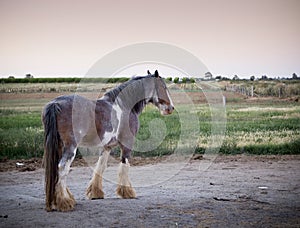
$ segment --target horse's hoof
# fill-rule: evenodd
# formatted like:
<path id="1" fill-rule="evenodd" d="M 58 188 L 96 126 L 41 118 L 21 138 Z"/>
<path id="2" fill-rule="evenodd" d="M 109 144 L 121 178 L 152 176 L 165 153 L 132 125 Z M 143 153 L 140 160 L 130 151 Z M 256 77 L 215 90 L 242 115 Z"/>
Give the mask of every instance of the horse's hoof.
<path id="1" fill-rule="evenodd" d="M 73 196 L 68 188 L 66 188 L 67 194 L 66 196 L 64 192 L 61 188 L 58 188 L 56 193 L 56 197 L 54 202 L 52 206 L 52 210 L 55 210 L 64 212 L 73 210 L 75 206 L 76 202 Z"/>
<path id="2" fill-rule="evenodd" d="M 74 209 L 76 202 L 74 199 L 68 198 L 63 198 L 58 201 L 56 201 L 56 207 L 55 207 L 57 211 L 65 212 L 68 211 L 72 211 Z"/>
<path id="3" fill-rule="evenodd" d="M 134 189 L 130 186 L 118 185 L 116 192 L 119 196 L 125 199 L 129 199 L 136 198 L 136 194 Z"/>
<path id="4" fill-rule="evenodd" d="M 104 192 L 100 189 L 93 186 L 95 185 L 89 185 L 89 186 L 86 191 L 86 195 L 90 200 L 103 199 L 104 197 Z"/>

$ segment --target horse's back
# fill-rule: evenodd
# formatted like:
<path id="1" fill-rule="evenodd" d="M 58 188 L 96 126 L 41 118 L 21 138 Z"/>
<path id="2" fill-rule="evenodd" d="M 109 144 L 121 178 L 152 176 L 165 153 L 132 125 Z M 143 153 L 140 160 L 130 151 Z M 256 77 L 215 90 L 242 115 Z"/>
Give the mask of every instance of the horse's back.
<path id="1" fill-rule="evenodd" d="M 103 135 L 108 131 L 112 131 L 111 118 L 111 105 L 106 99 L 101 99 L 94 101 L 88 99 L 79 95 L 65 95 L 56 98 L 49 102 L 45 107 L 43 112 L 43 116 L 47 113 L 47 109 L 50 107 L 56 106 L 60 109 L 56 116 L 57 125 L 58 131 L 63 141 L 67 142 L 69 144 L 85 144 L 85 146 L 91 145 L 92 146 L 100 145 L 103 139 Z"/>

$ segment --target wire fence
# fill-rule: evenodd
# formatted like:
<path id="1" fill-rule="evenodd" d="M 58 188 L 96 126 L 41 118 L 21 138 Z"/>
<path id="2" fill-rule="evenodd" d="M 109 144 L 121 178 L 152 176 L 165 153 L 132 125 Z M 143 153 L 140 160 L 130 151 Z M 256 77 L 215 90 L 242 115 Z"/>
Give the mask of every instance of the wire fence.
<path id="1" fill-rule="evenodd" d="M 244 84 L 238 85 L 240 84 L 227 84 L 225 87 L 225 91 L 228 91 L 241 94 L 250 97 L 272 97 L 285 98 L 289 97 L 298 96 L 300 95 L 300 83 L 292 83 L 288 84 L 280 83 L 259 83 L 251 85 Z"/>

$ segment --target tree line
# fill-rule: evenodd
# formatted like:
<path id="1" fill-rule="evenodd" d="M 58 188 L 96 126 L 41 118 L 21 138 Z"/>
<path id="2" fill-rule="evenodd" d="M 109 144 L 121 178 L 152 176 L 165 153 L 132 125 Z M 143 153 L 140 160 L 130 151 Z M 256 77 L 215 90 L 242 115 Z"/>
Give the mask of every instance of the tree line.
<path id="1" fill-rule="evenodd" d="M 2 83 L 121 83 L 126 81 L 131 78 L 125 77 L 103 78 L 104 77 L 90 78 L 71 77 L 43 78 L 35 78 L 30 74 L 26 74 L 24 78 L 15 78 L 14 76 L 10 76 L 7 78 L 1 78 L 0 81 Z M 181 83 L 194 83 L 199 80 L 206 80 L 211 81 L 209 80 L 230 81 L 246 81 L 248 80 L 253 81 L 260 80 L 264 81 L 271 80 L 300 80 L 300 77 L 294 72 L 291 77 L 275 78 L 270 77 L 263 75 L 257 78 L 255 76 L 251 76 L 249 79 L 245 79 L 241 78 L 237 75 L 234 75 L 232 79 L 224 76 L 219 75 L 214 77 L 211 72 L 206 72 L 204 77 L 190 77 L 166 77 L 166 82 Z"/>
<path id="2" fill-rule="evenodd" d="M 76 77 L 68 78 L 22 78 L 14 78 L 10 77 L 8 78 L 1 78 L 0 81 L 2 84 L 7 83 L 113 83 L 124 82 L 128 80 L 130 79 L 128 78 L 123 77 L 111 78 L 80 78 Z"/>

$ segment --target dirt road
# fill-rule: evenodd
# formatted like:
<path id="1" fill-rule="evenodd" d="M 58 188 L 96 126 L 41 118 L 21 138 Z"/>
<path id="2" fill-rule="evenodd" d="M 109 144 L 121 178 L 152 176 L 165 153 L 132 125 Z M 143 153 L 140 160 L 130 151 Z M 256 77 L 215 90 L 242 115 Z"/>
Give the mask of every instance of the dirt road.
<path id="1" fill-rule="evenodd" d="M 115 183 L 117 166 L 113 164 L 107 169 L 104 183 L 105 199 L 91 201 L 85 198 L 84 192 L 92 173 L 92 169 L 88 167 L 74 167 L 68 178 L 69 187 L 78 202 L 74 211 L 65 213 L 55 212 L 47 213 L 44 209 L 43 170 L 39 169 L 31 172 L 23 172 L 13 171 L 0 173 L 0 227 L 300 227 L 300 156 L 264 157 L 254 157 L 240 156 L 238 157 L 218 157 L 205 171 L 201 167 L 207 166 L 208 160 L 195 160 L 181 168 L 179 173 L 170 174 L 173 168 L 178 167 L 177 163 L 137 166 L 132 166 L 130 173 L 133 183 L 136 187 L 138 198 L 133 200 L 118 199 L 114 192 L 116 187 Z"/>

